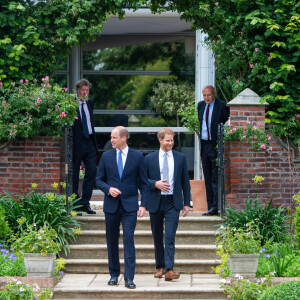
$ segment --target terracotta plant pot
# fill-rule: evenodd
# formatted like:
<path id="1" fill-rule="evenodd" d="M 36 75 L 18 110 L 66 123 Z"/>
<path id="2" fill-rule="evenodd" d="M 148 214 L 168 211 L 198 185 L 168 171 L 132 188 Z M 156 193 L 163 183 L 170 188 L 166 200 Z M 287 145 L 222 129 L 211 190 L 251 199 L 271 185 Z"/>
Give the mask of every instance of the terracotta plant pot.
<path id="1" fill-rule="evenodd" d="M 207 205 L 206 193 L 205 182 L 204 180 L 190 180 L 191 190 L 191 196 L 193 204 L 193 211 L 196 211 L 205 212 L 208 210 Z"/>

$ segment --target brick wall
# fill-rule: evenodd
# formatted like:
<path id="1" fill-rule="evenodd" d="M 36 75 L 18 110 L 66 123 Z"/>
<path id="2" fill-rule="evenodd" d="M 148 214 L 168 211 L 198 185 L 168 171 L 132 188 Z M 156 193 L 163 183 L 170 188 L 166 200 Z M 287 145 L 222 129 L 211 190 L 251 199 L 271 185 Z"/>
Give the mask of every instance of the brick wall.
<path id="1" fill-rule="evenodd" d="M 238 141 L 229 141 L 225 143 L 225 193 L 226 203 L 233 207 L 243 208 L 248 197 L 254 199 L 257 195 L 261 201 L 273 199 L 273 204 L 284 204 L 287 206 L 293 206 L 292 196 L 300 191 L 300 160 L 295 157 L 295 151 L 291 146 L 284 143 L 276 137 L 271 137 L 270 146 L 274 149 L 269 153 L 259 152 L 253 151 L 247 143 Z M 247 89 L 226 105 L 230 106 L 230 127 L 245 127 L 250 122 L 254 125 L 259 125 L 264 126 L 265 116 L 265 106 L 259 103 L 259 96 L 254 94 L 251 90 Z M 258 185 L 258 190 L 253 179 L 256 174 L 264 177 L 264 181 Z"/>
<path id="2" fill-rule="evenodd" d="M 54 182 L 60 182 L 64 180 L 63 168 L 64 150 L 61 142 L 56 141 L 48 137 L 34 137 L 36 138 L 21 139 L 15 141 L 7 147 L 0 150 L 0 195 L 5 191 L 14 194 L 18 194 L 22 190 L 31 188 L 31 183 L 39 184 L 37 190 L 44 193 L 48 191 L 53 190 L 50 185 Z"/>

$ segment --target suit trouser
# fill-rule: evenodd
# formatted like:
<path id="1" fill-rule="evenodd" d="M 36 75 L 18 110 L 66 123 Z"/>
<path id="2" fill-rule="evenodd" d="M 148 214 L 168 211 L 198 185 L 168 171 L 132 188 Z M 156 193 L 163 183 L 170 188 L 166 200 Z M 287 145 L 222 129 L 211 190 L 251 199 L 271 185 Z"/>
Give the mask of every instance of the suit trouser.
<path id="1" fill-rule="evenodd" d="M 134 279 L 135 269 L 135 256 L 134 233 L 135 229 L 137 220 L 137 211 L 130 212 L 126 212 L 123 207 L 120 200 L 119 202 L 119 207 L 115 213 L 105 213 L 106 233 L 108 255 L 109 269 L 110 275 L 117 278 L 120 274 L 119 246 L 120 227 L 120 223 L 122 222 L 123 234 L 124 256 L 124 279 Z"/>
<path id="2" fill-rule="evenodd" d="M 212 141 L 201 140 L 201 158 L 204 176 L 205 182 L 206 192 L 207 198 L 208 210 L 213 209 L 218 209 L 218 168 L 216 164 L 217 158 L 216 142 Z"/>
<path id="3" fill-rule="evenodd" d="M 80 153 L 74 154 L 73 161 L 73 191 L 77 196 L 82 198 L 75 204 L 78 205 L 88 205 L 92 195 L 93 189 L 95 184 L 96 170 L 97 172 L 96 166 L 97 152 L 94 145 L 92 136 L 87 137 L 89 138 L 84 138 L 81 147 Z M 85 174 L 82 189 L 82 196 L 78 195 L 78 191 L 79 173 L 80 169 L 81 161 L 83 161 L 85 169 Z"/>
<path id="4" fill-rule="evenodd" d="M 161 195 L 159 211 L 156 213 L 150 213 L 150 217 L 152 233 L 154 241 L 155 251 L 156 269 L 165 268 L 168 270 L 173 270 L 174 263 L 175 247 L 175 236 L 179 221 L 179 215 L 180 211 L 176 210 L 174 206 L 173 195 Z M 164 218 L 165 220 L 165 248 L 163 241 L 163 229 Z"/>

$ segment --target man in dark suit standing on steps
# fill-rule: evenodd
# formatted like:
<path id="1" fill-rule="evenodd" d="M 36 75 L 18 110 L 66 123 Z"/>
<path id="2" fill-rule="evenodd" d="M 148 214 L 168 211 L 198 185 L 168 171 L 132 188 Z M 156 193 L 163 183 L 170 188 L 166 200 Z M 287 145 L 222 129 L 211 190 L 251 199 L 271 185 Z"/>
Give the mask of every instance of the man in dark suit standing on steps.
<path id="1" fill-rule="evenodd" d="M 123 232 L 124 256 L 125 265 L 124 272 L 125 287 L 133 290 L 136 286 L 133 281 L 135 270 L 135 257 L 134 234 L 137 220 L 137 216 L 142 217 L 145 215 L 148 198 L 148 183 L 145 163 L 144 158 L 142 153 L 127 146 L 128 130 L 122 126 L 118 126 L 113 129 L 111 133 L 111 141 L 113 149 L 107 151 L 103 153 L 98 169 L 96 179 L 96 186 L 105 193 L 103 210 L 105 214 L 106 233 L 110 278 L 107 285 L 117 285 L 120 272 L 119 249 L 120 221 L 122 222 Z M 138 205 L 138 189 L 140 190 L 141 196 L 141 206 Z"/>
<path id="2" fill-rule="evenodd" d="M 216 98 L 216 92 L 213 86 L 210 85 L 203 87 L 202 92 L 204 100 L 198 103 L 198 117 L 200 125 L 201 147 L 201 158 L 205 182 L 208 208 L 208 212 L 202 214 L 207 216 L 218 215 L 218 169 L 216 164 L 217 156 L 217 150 L 216 148 L 217 144 L 218 124 L 223 123 L 223 124 L 229 119 L 229 109 L 224 101 Z"/>
<path id="3" fill-rule="evenodd" d="M 97 151 L 96 137 L 94 127 L 93 111 L 94 107 L 94 100 L 88 99 L 90 87 L 90 82 L 86 79 L 80 79 L 76 85 L 76 98 L 79 104 L 78 116 L 74 123 L 72 130 L 73 132 L 73 193 L 77 195 L 77 198 L 82 198 L 75 205 L 82 205 L 76 210 L 85 212 L 89 214 L 96 214 L 96 212 L 91 209 L 89 202 L 91 198 L 95 182 L 96 170 L 96 162 L 98 150 Z M 79 175 L 81 162 L 84 162 L 85 173 L 82 190 L 82 196 L 78 194 Z M 81 213 L 77 214 L 81 216 Z"/>
<path id="4" fill-rule="evenodd" d="M 149 199 L 147 208 L 150 214 L 151 227 L 154 241 L 156 266 L 155 278 L 162 278 L 165 274 L 165 281 L 169 281 L 180 277 L 180 273 L 173 271 L 175 248 L 175 239 L 176 231 L 178 226 L 180 210 L 183 210 L 183 216 L 187 216 L 189 212 L 190 198 L 190 185 L 186 159 L 185 155 L 172 149 L 174 145 L 174 132 L 168 128 L 164 128 L 158 132 L 157 136 L 160 144 L 160 149 L 147 155 L 145 159 L 147 169 L 149 188 Z M 165 219 L 165 244 L 163 241 L 163 223 Z"/>

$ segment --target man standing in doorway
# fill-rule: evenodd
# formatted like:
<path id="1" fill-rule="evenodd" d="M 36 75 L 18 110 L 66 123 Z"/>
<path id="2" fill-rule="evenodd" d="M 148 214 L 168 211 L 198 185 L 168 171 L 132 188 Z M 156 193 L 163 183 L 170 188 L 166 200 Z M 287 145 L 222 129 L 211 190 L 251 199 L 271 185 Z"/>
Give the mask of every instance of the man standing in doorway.
<path id="1" fill-rule="evenodd" d="M 120 272 L 119 249 L 120 223 L 122 222 L 123 232 L 124 256 L 124 273 L 125 287 L 132 289 L 137 288 L 133 281 L 135 272 L 135 257 L 134 234 L 137 220 L 137 216 L 142 217 L 145 215 L 148 198 L 148 183 L 146 169 L 143 154 L 139 151 L 129 148 L 127 144 L 128 132 L 126 128 L 122 126 L 116 126 L 111 133 L 111 141 L 113 149 L 104 152 L 101 158 L 96 177 L 96 186 L 105 193 L 103 209 L 105 215 L 106 233 L 110 279 L 107 285 L 117 285 Z M 138 205 L 138 189 L 140 190 L 141 196 L 141 206 Z"/>
<path id="2" fill-rule="evenodd" d="M 90 87 L 90 82 L 86 79 L 80 79 L 76 85 L 76 98 L 79 104 L 78 116 L 72 129 L 73 131 L 73 193 L 77 195 L 77 198 L 82 198 L 75 205 L 82 205 L 76 210 L 80 212 L 85 212 L 89 214 L 95 214 L 97 213 L 90 208 L 90 204 L 89 202 L 91 198 L 95 182 L 96 170 L 96 162 L 98 150 L 97 151 L 96 137 L 94 129 L 94 121 L 93 117 L 94 101 L 90 99 L 88 99 Z M 78 190 L 80 166 L 82 162 L 84 163 L 85 173 L 82 190 L 82 195 L 78 195 Z M 77 214 L 81 216 L 81 213 Z"/>
<path id="3" fill-rule="evenodd" d="M 224 101 L 216 98 L 216 92 L 214 87 L 210 85 L 203 87 L 202 92 L 204 100 L 198 103 L 198 117 L 200 125 L 201 147 L 201 158 L 205 182 L 207 199 L 208 211 L 202 214 L 206 216 L 218 215 L 218 169 L 216 164 L 217 156 L 217 150 L 216 148 L 217 144 L 218 124 L 223 123 L 223 124 L 229 119 L 229 109 Z"/>
<path id="4" fill-rule="evenodd" d="M 157 136 L 160 144 L 160 149 L 146 156 L 145 160 L 147 169 L 149 188 L 149 199 L 147 208 L 150 213 L 151 228 L 154 241 L 156 266 L 155 278 L 162 278 L 165 274 L 165 281 L 169 281 L 180 277 L 180 273 L 173 271 L 175 248 L 175 239 L 176 231 L 178 226 L 180 210 L 183 210 L 183 216 L 187 216 L 189 212 L 190 198 L 190 185 L 186 159 L 185 155 L 172 149 L 174 145 L 174 137 L 175 133 L 169 128 L 164 128 L 158 132 Z M 163 241 L 163 225 L 165 219 L 165 244 Z"/>

